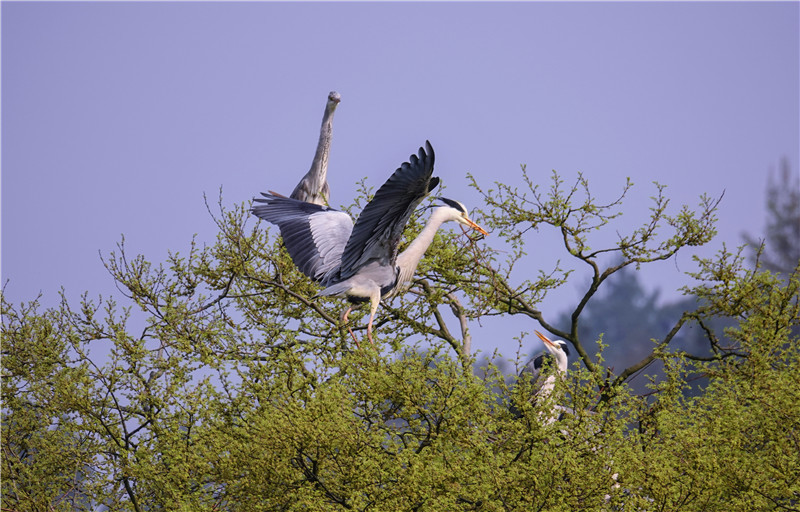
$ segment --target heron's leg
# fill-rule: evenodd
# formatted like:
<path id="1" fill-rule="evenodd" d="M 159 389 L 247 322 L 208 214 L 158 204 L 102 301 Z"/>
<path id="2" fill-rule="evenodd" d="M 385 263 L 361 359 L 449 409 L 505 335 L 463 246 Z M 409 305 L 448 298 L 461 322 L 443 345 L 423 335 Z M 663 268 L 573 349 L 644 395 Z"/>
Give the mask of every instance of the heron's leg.
<path id="1" fill-rule="evenodd" d="M 347 323 L 349 314 L 352 310 L 354 305 L 350 305 L 346 310 L 344 310 L 340 317 L 340 321 L 344 324 L 345 323 Z"/>
<path id="2" fill-rule="evenodd" d="M 358 340 L 350 327 L 348 327 L 348 331 L 353 339 L 358 349 L 360 349 L 360 344 Z"/>
<path id="3" fill-rule="evenodd" d="M 352 305 L 346 309 L 342 314 L 340 318 L 341 322 L 346 325 L 348 320 L 349 313 L 353 310 L 354 306 Z M 347 325 L 348 331 L 355 342 L 357 347 L 360 349 L 360 345 L 358 340 L 355 336 L 351 328 Z"/>
<path id="4" fill-rule="evenodd" d="M 381 296 L 380 295 L 380 288 L 376 288 L 376 290 L 372 295 L 370 299 L 370 313 L 368 325 L 367 330 L 367 336 L 370 343 L 374 345 L 374 342 L 372 338 L 372 333 L 373 321 L 380 303 Z"/>

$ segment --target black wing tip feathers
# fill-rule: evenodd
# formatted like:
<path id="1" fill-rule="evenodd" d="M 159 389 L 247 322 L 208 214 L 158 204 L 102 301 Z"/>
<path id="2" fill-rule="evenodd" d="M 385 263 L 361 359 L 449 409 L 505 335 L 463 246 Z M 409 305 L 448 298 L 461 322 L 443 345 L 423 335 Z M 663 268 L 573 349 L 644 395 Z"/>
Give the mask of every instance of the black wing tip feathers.
<path id="1" fill-rule="evenodd" d="M 435 154 L 431 144 L 429 140 L 426 140 L 424 146 L 420 147 L 418 154 L 418 158 L 424 161 L 432 168 L 434 164 L 435 158 Z"/>
<path id="2" fill-rule="evenodd" d="M 435 156 L 434 151 L 431 144 L 429 140 L 426 140 L 425 143 L 424 149 L 431 159 L 434 159 Z M 423 147 L 419 149 L 423 150 Z"/>
<path id="3" fill-rule="evenodd" d="M 270 192 L 260 192 L 261 197 L 254 197 L 252 201 L 263 203 L 267 203 L 272 200 L 277 199 L 286 199 L 285 196 L 269 191 Z"/>
<path id="4" fill-rule="evenodd" d="M 427 174 L 430 175 L 433 171 L 435 160 L 435 154 L 430 141 L 426 140 L 425 145 L 420 147 L 416 154 L 411 154 L 408 160 L 402 164 L 400 166 L 397 170 L 415 168 L 419 168 Z M 430 192 L 436 185 L 428 187 L 426 194 Z M 431 178 L 435 180 L 438 186 L 438 178 Z"/>
<path id="5" fill-rule="evenodd" d="M 426 169 L 433 167 L 435 159 L 435 154 L 430 141 L 426 140 L 425 145 L 420 147 L 417 153 L 410 155 L 408 161 L 403 163 L 401 167 L 415 166 L 419 165 L 419 162 L 423 162 Z"/>

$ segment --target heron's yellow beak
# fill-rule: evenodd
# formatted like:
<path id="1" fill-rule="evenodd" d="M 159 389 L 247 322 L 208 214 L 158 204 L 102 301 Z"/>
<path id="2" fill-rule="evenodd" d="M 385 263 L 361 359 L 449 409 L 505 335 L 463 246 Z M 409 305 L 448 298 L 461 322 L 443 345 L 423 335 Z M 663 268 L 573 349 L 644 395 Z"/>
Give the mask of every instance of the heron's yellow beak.
<path id="1" fill-rule="evenodd" d="M 465 220 L 468 226 L 475 230 L 480 232 L 481 233 L 485 236 L 489 236 L 489 233 L 477 224 L 471 220 L 467 218 L 463 220 Z"/>
<path id="2" fill-rule="evenodd" d="M 552 346 L 556 345 L 548 338 L 540 332 L 535 330 L 535 334 L 539 337 L 541 341 L 548 345 Z"/>

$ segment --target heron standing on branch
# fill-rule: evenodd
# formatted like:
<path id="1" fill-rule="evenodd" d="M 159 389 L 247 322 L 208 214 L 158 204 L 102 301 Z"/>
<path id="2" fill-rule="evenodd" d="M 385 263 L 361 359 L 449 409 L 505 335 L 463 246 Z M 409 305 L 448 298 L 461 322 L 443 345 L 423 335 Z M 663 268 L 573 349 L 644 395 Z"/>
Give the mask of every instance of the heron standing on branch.
<path id="1" fill-rule="evenodd" d="M 405 276 L 412 275 L 422 257 L 429 246 L 438 227 L 447 220 L 454 220 L 484 234 L 489 234 L 470 219 L 461 203 L 444 199 L 446 206 L 435 209 L 427 226 L 399 258 L 398 245 L 404 228 L 415 208 L 439 184 L 439 179 L 432 176 L 435 156 L 430 143 L 426 141 L 425 147 L 400 166 L 380 188 L 361 213 L 354 225 L 349 215 L 331 208 L 265 193 L 254 200 L 260 204 L 252 207 L 251 212 L 260 218 L 277 225 L 289 254 L 299 270 L 325 287 L 317 296 L 344 296 L 352 303 L 370 302 L 370 312 L 366 335 L 372 343 L 372 326 L 380 300 L 393 292 Z M 343 312 L 342 319 L 345 323 L 352 307 Z"/>
<path id="2" fill-rule="evenodd" d="M 326 177 L 332 134 L 333 119 L 335 110 L 341 100 L 340 94 L 335 91 L 330 91 L 322 121 L 317 149 L 309 171 L 296 186 L 290 197 L 300 201 L 326 206 L 329 201 L 329 187 Z"/>
<path id="3" fill-rule="evenodd" d="M 566 374 L 568 362 L 569 350 L 565 341 L 561 340 L 551 340 L 540 332 L 534 331 L 543 343 L 547 352 L 529 360 L 518 376 L 518 380 L 527 379 L 531 384 L 531 397 L 528 401 L 535 403 L 548 397 L 554 389 L 556 380 Z M 512 404 L 510 408 L 513 415 L 518 418 L 522 416 L 521 411 Z M 544 372 L 549 360 L 553 371 Z"/>

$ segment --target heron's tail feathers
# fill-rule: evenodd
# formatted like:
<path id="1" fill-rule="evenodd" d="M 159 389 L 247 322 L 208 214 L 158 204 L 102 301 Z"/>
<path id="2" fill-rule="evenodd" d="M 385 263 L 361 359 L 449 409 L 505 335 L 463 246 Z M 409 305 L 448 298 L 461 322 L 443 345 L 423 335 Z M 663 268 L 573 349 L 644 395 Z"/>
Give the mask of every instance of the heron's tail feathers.
<path id="1" fill-rule="evenodd" d="M 325 296 L 330 296 L 341 295 L 350 290 L 351 285 L 345 281 L 331 285 L 318 292 L 314 297 Z"/>

